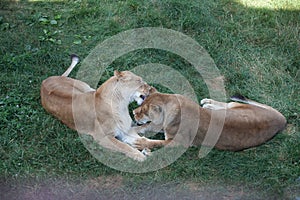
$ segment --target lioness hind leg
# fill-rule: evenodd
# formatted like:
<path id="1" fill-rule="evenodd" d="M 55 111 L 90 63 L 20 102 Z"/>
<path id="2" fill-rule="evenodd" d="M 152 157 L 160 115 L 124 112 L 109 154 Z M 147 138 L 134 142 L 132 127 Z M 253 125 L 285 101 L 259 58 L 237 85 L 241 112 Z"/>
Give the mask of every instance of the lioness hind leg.
<path id="1" fill-rule="evenodd" d="M 231 109 L 236 107 L 240 107 L 241 105 L 245 105 L 243 104 L 234 102 L 226 103 L 217 101 L 210 99 L 202 99 L 201 102 L 202 107 L 207 109 L 216 110 L 227 109 Z"/>
<path id="2" fill-rule="evenodd" d="M 206 99 L 202 99 L 200 103 L 201 103 L 202 107 L 205 108 L 209 109 L 214 110 L 226 109 L 227 107 L 227 103 L 221 102 L 216 101 L 212 99 L 210 99 L 204 98 Z"/>

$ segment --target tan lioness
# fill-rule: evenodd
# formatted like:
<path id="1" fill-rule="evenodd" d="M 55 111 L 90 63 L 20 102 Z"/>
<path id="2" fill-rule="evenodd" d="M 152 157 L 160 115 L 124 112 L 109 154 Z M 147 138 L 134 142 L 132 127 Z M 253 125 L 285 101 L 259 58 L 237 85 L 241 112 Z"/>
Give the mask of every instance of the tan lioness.
<path id="1" fill-rule="evenodd" d="M 204 99 L 201 101 L 202 107 L 184 96 L 176 94 L 166 94 L 155 92 L 148 97 L 142 104 L 142 105 L 133 111 L 136 122 L 144 125 L 136 127 L 136 130 L 141 133 L 152 132 L 158 132 L 163 130 L 165 135 L 165 140 L 152 140 L 144 137 L 137 140 L 134 146 L 140 149 L 147 148 L 151 148 L 164 146 L 170 143 L 178 143 L 194 145 L 196 146 L 201 145 L 208 130 L 211 119 L 217 124 L 222 120 L 221 114 L 225 120 L 220 136 L 215 146 L 217 149 L 237 151 L 263 144 L 274 136 L 278 132 L 284 129 L 286 124 L 286 120 L 284 116 L 276 110 L 269 106 L 246 99 L 243 97 L 236 97 L 232 99 L 243 102 L 247 104 L 233 102 L 229 103 L 218 102 L 211 99 Z M 196 130 L 196 134 L 192 135 L 192 130 Z M 214 111 L 214 117 L 211 116 Z M 175 142 L 173 140 L 177 138 Z M 224 111 L 226 111 L 224 116 Z"/>
<path id="2" fill-rule="evenodd" d="M 84 82 L 67 77 L 72 70 L 79 61 L 78 57 L 73 54 L 71 65 L 62 76 L 52 76 L 43 81 L 41 87 L 41 98 L 42 106 L 50 113 L 60 120 L 70 128 L 76 130 L 80 133 L 84 133 L 93 136 L 94 140 L 104 147 L 116 151 L 121 152 L 135 160 L 142 161 L 146 158 L 144 154 L 131 146 L 139 136 L 131 127 L 132 120 L 129 114 L 128 107 L 129 103 L 135 100 L 139 105 L 149 93 L 150 86 L 145 83 L 142 78 L 128 71 L 115 71 L 113 76 L 106 81 L 96 90 L 93 89 Z"/>

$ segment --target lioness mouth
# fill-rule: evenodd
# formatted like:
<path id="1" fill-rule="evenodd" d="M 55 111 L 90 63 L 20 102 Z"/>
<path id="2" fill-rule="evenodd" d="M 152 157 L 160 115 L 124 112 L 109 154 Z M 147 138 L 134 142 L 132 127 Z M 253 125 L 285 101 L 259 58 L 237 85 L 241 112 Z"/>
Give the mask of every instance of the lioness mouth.
<path id="1" fill-rule="evenodd" d="M 141 126 L 147 124 L 148 124 L 152 121 L 142 122 L 137 121 L 136 124 L 137 126 Z"/>
<path id="2" fill-rule="evenodd" d="M 140 95 L 140 98 L 143 100 L 147 99 L 146 98 L 146 96 L 144 95 Z"/>

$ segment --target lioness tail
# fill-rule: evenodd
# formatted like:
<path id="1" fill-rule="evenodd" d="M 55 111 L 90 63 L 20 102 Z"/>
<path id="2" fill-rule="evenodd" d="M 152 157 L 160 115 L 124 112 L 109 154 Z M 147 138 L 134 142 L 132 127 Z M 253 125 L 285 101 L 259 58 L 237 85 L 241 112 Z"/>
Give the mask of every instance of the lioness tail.
<path id="1" fill-rule="evenodd" d="M 67 70 L 61 75 L 64 76 L 68 76 L 75 66 L 77 65 L 79 61 L 79 57 L 77 55 L 73 54 L 71 56 L 71 64 Z"/>

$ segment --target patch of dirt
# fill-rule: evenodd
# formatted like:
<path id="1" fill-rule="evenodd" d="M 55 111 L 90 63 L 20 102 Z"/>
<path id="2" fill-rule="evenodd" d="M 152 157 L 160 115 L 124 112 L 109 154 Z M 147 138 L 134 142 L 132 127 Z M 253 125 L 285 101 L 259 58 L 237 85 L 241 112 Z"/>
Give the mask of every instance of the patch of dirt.
<path id="1" fill-rule="evenodd" d="M 122 187 L 123 185 L 123 180 L 122 176 L 114 175 L 116 176 L 100 176 L 98 177 L 87 181 L 87 185 L 86 183 L 87 188 L 92 189 L 117 189 Z"/>
<path id="2" fill-rule="evenodd" d="M 208 185 L 204 183 L 187 182 L 183 183 L 176 182 L 172 182 L 157 184 L 152 183 L 125 185 L 122 176 L 115 175 L 113 176 L 102 176 L 95 178 L 82 181 L 58 180 L 58 179 L 39 181 L 26 180 L 21 182 L 0 179 L 0 200 L 66 200 L 70 199 L 75 200 L 108 200 L 121 199 L 125 200 L 130 199 L 155 199 L 174 200 L 178 199 L 217 200 L 229 200 L 266 199 L 280 199 L 280 197 L 272 195 L 265 197 L 258 191 L 252 190 L 242 185 Z M 292 197 L 287 197 L 284 199 L 295 199 Z"/>

